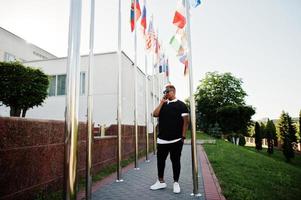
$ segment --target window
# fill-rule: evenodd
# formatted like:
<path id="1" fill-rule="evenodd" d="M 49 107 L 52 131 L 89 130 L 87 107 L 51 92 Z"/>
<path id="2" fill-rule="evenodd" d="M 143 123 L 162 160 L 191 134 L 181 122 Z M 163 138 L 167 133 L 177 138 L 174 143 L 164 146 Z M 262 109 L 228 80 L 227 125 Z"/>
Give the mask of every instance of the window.
<path id="1" fill-rule="evenodd" d="M 13 55 L 9 53 L 5 52 L 4 57 L 4 61 L 15 61 L 16 59 L 17 58 Z"/>
<path id="2" fill-rule="evenodd" d="M 66 95 L 66 84 L 67 86 L 66 79 L 66 74 L 61 74 L 63 75 L 54 75 L 50 76 L 49 81 L 50 82 L 48 90 L 48 95 L 51 96 L 55 96 Z M 84 95 L 85 93 L 85 89 L 86 83 L 85 85 L 86 79 L 85 72 L 81 72 L 80 75 L 80 95 Z"/>
<path id="3" fill-rule="evenodd" d="M 85 93 L 85 72 L 81 72 L 80 75 L 80 95 L 84 95 Z"/>
<path id="4" fill-rule="evenodd" d="M 55 96 L 56 94 L 56 76 L 50 76 L 49 81 L 50 85 L 49 83 L 48 95 L 51 96 Z"/>
<path id="5" fill-rule="evenodd" d="M 66 75 L 58 75 L 57 78 L 57 95 L 65 95 L 66 93 Z"/>

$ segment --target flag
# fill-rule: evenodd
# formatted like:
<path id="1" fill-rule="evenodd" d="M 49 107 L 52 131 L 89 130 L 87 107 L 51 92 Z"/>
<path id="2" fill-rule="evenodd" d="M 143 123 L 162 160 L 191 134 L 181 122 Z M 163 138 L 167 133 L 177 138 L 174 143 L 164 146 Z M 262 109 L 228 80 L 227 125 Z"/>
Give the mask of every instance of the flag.
<path id="1" fill-rule="evenodd" d="M 174 51 L 179 51 L 179 50 L 181 47 L 181 43 L 180 39 L 179 39 L 177 34 L 175 35 L 171 38 L 170 42 L 169 42 L 171 46 L 176 50 Z"/>
<path id="2" fill-rule="evenodd" d="M 190 0 L 190 5 L 195 8 L 201 4 L 201 0 Z"/>
<path id="3" fill-rule="evenodd" d="M 177 26 L 177 27 L 181 29 L 184 28 L 184 27 L 186 23 L 185 11 L 185 7 L 183 3 L 183 0 L 179 0 L 178 2 L 177 9 L 175 13 L 175 15 L 173 20 L 173 24 Z"/>
<path id="4" fill-rule="evenodd" d="M 155 32 L 153 26 L 152 17 L 151 20 L 149 22 L 147 31 L 146 36 L 146 49 L 148 50 L 152 48 L 154 41 L 155 36 Z"/>
<path id="5" fill-rule="evenodd" d="M 185 49 L 187 48 L 187 42 L 185 30 L 181 29 L 178 29 L 176 34 L 171 38 L 170 42 L 169 42 L 172 47 L 178 52 L 181 47 Z"/>
<path id="6" fill-rule="evenodd" d="M 144 4 L 142 15 L 141 21 L 141 25 L 143 28 L 143 32 L 145 35 L 146 26 L 147 28 L 146 14 L 146 8 Z"/>
<path id="7" fill-rule="evenodd" d="M 158 40 L 158 36 L 155 36 L 154 41 L 154 47 L 155 55 L 156 53 L 159 57 L 160 45 Z"/>
<path id="8" fill-rule="evenodd" d="M 164 54 L 160 54 L 159 59 L 159 73 L 165 72 L 165 54 L 163 53 Z"/>
<path id="9" fill-rule="evenodd" d="M 136 20 L 137 21 L 140 18 L 141 14 L 141 8 L 140 10 L 139 0 L 132 0 L 131 5 L 130 17 L 131 27 L 131 31 L 133 32 L 135 27 L 134 25 Z M 133 1 L 136 1 L 136 19 L 134 22 L 134 14 L 135 10 L 134 8 L 135 2 Z"/>
<path id="10" fill-rule="evenodd" d="M 166 63 L 166 69 L 165 67 L 166 77 L 170 76 L 169 75 L 169 63 L 167 58 Z"/>
<path id="11" fill-rule="evenodd" d="M 186 60 L 184 64 L 184 76 L 187 75 L 188 71 L 188 60 Z"/>

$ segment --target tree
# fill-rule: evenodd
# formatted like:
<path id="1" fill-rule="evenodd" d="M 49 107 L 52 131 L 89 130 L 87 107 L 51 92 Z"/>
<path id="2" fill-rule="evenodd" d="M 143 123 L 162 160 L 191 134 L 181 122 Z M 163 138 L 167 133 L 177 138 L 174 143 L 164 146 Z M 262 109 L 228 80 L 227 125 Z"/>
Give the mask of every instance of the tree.
<path id="1" fill-rule="evenodd" d="M 47 91 L 49 83 L 48 76 L 44 74 L 41 70 L 23 66 L 20 62 L 0 62 L 0 75 L 1 73 L 0 82 L 0 101 L 6 106 L 10 107 L 10 116 L 15 116 L 19 117 L 22 111 L 22 117 L 25 117 L 27 110 L 34 107 L 42 104 L 44 100 L 47 96 Z"/>
<path id="2" fill-rule="evenodd" d="M 227 106 L 221 107 L 217 109 L 217 120 L 221 127 L 224 132 L 229 133 L 234 132 L 239 134 L 246 135 L 248 134 L 248 128 L 251 124 L 251 116 L 255 114 L 255 111 L 253 107 L 249 106 L 234 105 L 231 105 Z"/>
<path id="3" fill-rule="evenodd" d="M 244 98 L 248 94 L 241 88 L 242 80 L 235 77 L 230 73 L 223 73 L 219 74 L 218 72 L 207 72 L 205 78 L 201 80 L 199 84 L 195 95 L 196 99 L 196 112 L 198 127 L 202 128 L 203 130 L 207 131 L 210 125 L 213 126 L 217 122 L 222 126 L 219 121 L 219 117 L 218 110 L 221 115 L 221 109 L 226 106 L 245 106 L 245 102 Z M 225 110 L 229 111 L 233 111 L 236 109 L 228 108 L 230 109 L 225 108 Z M 231 117 L 235 117 L 232 114 Z M 224 125 L 223 129 L 226 127 Z"/>
<path id="4" fill-rule="evenodd" d="M 293 143 L 296 139 L 295 133 L 296 135 L 296 130 L 292 122 L 292 120 L 288 113 L 286 113 L 283 111 L 280 117 L 278 124 L 279 133 L 283 144 L 282 146 L 283 150 L 283 153 L 285 157 L 288 162 L 290 161 L 290 159 L 294 157 Z"/>
<path id="5" fill-rule="evenodd" d="M 301 142 L 301 111 L 300 109 L 299 116 L 299 139 L 300 137 L 299 142 Z"/>
<path id="6" fill-rule="evenodd" d="M 263 122 L 260 122 L 260 128 L 261 138 L 266 138 L 266 134 L 265 130 L 266 126 Z"/>
<path id="7" fill-rule="evenodd" d="M 273 148 L 274 144 L 273 140 L 275 139 L 276 132 L 276 128 L 273 122 L 273 121 L 268 119 L 265 130 L 268 146 L 268 150 L 266 151 L 270 154 L 274 153 L 273 152 Z"/>
<path id="8" fill-rule="evenodd" d="M 262 139 L 260 129 L 261 131 L 259 123 L 257 121 L 255 124 L 255 139 L 256 149 L 258 150 L 262 150 Z"/>

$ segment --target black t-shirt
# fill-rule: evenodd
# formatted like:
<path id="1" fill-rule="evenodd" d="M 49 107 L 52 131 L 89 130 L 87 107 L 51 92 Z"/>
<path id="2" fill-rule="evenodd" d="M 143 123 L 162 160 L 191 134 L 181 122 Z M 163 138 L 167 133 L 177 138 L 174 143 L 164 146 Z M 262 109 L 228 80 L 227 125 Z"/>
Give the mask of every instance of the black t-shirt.
<path id="1" fill-rule="evenodd" d="M 178 100 L 174 102 L 164 103 L 162 107 L 161 108 L 159 115 L 159 131 L 158 138 L 165 140 L 172 140 L 177 139 L 182 137 L 183 121 L 182 113 L 188 113 L 188 110 L 186 106 L 182 101 Z"/>

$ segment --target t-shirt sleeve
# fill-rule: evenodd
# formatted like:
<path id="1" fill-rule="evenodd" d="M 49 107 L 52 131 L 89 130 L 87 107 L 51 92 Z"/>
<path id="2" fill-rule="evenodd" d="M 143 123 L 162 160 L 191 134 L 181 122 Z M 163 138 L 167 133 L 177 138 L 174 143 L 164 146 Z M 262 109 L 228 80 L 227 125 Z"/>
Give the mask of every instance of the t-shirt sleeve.
<path id="1" fill-rule="evenodd" d="M 185 103 L 182 102 L 181 107 L 181 115 L 182 117 L 190 115 L 189 114 L 189 112 L 187 107 Z"/>

